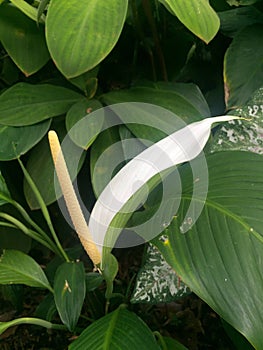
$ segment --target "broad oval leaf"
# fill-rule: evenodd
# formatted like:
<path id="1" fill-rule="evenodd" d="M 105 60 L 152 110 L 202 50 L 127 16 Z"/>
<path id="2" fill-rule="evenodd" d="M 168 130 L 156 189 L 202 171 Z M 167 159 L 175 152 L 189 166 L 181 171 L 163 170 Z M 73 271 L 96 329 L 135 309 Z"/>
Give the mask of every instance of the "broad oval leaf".
<path id="1" fill-rule="evenodd" d="M 85 276 L 84 266 L 82 262 L 65 262 L 58 268 L 55 275 L 54 284 L 54 296 L 57 309 L 61 319 L 63 323 L 67 326 L 70 331 L 73 331 L 78 321 L 84 300 L 86 291 Z"/>
<path id="2" fill-rule="evenodd" d="M 48 281 L 46 276 L 41 268 L 35 260 L 28 255 L 21 252 L 17 250 L 5 250 L 0 258 L 0 284 L 24 284 L 33 287 L 37 287 L 49 289 L 51 291 L 53 291 Z"/>
<path id="3" fill-rule="evenodd" d="M 84 98 L 83 96 L 73 91 L 66 88 L 49 84 L 45 84 L 33 85 L 25 83 L 18 83 L 10 88 L 0 95 L 0 123 L 4 125 L 13 126 L 23 126 L 35 124 L 44 120 L 67 112 L 70 107 L 76 102 Z"/>
<path id="4" fill-rule="evenodd" d="M 165 245 L 161 240 L 156 238 L 154 242 L 160 250 L 167 261 L 181 277 L 185 283 L 223 318 L 247 338 L 256 349 L 263 348 L 262 327 L 263 320 L 261 311 L 263 306 L 262 297 L 263 281 L 262 274 L 263 264 L 262 260 L 263 250 L 263 219 L 262 215 L 263 205 L 263 179 L 262 170 L 263 160 L 262 156 L 248 152 L 228 151 L 211 154 L 207 158 L 209 173 L 209 193 L 203 211 L 195 225 L 183 235 L 180 230 L 184 216 L 190 201 L 198 201 L 198 198 L 192 198 L 192 176 L 190 167 L 182 167 L 182 177 L 185 182 L 184 190 L 181 199 L 181 207 L 176 218 L 168 229 L 168 239 Z"/>
<path id="5" fill-rule="evenodd" d="M 15 63 L 23 73 L 27 76 L 31 75 L 36 72 L 46 64 L 50 57 L 45 40 L 43 25 L 38 26 L 34 22 L 15 7 L 9 5 L 3 6 L 2 4 L 0 14 L 0 39 L 5 49 Z M 32 7 L 24 1 L 21 2 L 30 7 Z"/>
<path id="6" fill-rule="evenodd" d="M 226 100 L 228 107 L 237 107 L 244 105 L 250 98 L 253 93 L 262 86 L 263 76 L 263 66 L 262 62 L 263 52 L 263 25 L 257 24 L 245 28 L 236 35 L 226 52 L 224 60 L 224 78 L 226 89 Z"/>
<path id="7" fill-rule="evenodd" d="M 219 19 L 216 13 L 210 5 L 208 0 L 159 0 L 172 14 L 176 15 L 181 22 L 191 31 L 197 36 L 205 42 L 209 43 L 217 33 L 219 29 L 220 23 Z"/>
<path id="8" fill-rule="evenodd" d="M 41 140 L 47 132 L 50 126 L 51 120 L 48 120 L 32 125 L 16 127 L 3 125 L 0 125 L 1 146 L 0 151 L 0 160 L 5 161 L 15 159 L 19 157 L 27 152 Z"/>
<path id="9" fill-rule="evenodd" d="M 101 96 L 102 101 L 109 105 L 126 102 L 132 102 L 153 103 L 170 111 L 181 117 L 186 123 L 189 123 L 210 116 L 209 108 L 201 92 L 197 86 L 193 84 L 156 83 L 153 87 L 139 86 L 127 90 L 113 91 Z M 159 116 L 159 121 L 155 121 L 158 128 L 163 121 Z M 166 120 L 166 116 L 164 114 L 164 120 Z M 135 119 L 133 123 L 137 123 Z"/>
<path id="10" fill-rule="evenodd" d="M 160 350 L 160 349 L 151 331 L 143 321 L 135 314 L 121 307 L 118 308 L 118 309 L 94 322 L 82 332 L 78 339 L 72 343 L 69 347 L 70 350 L 82 350 L 87 348 L 90 350 L 115 349 L 128 350 Z"/>
<path id="11" fill-rule="evenodd" d="M 128 1 L 124 0 L 99 1 L 95 0 L 82 1 L 74 0 L 51 0 L 48 10 L 46 25 L 46 35 L 48 48 L 53 59 L 59 70 L 68 78 L 75 77 L 93 68 L 105 58 L 116 44 L 122 30 L 126 16 Z"/>

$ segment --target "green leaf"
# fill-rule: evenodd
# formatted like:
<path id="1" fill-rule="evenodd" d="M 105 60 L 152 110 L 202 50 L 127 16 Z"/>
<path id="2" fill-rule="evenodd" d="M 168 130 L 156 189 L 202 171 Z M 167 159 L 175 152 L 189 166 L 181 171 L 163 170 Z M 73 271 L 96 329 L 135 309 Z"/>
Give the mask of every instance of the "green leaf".
<path id="1" fill-rule="evenodd" d="M 9 191 L 5 180 L 0 171 L 0 206 L 4 204 L 9 203 L 12 198 Z"/>
<path id="2" fill-rule="evenodd" d="M 0 258 L 0 284 L 24 284 L 29 286 L 34 287 L 46 288 L 52 291 L 52 289 L 43 271 L 34 259 L 27 255 L 19 251 L 15 250 L 5 250 Z"/>
<path id="3" fill-rule="evenodd" d="M 188 350 L 188 348 L 187 348 L 176 340 L 172 338 L 168 337 L 162 337 L 160 341 L 157 343 L 161 346 L 162 346 L 163 343 L 163 341 L 166 347 L 162 347 L 161 348 L 163 350 Z"/>
<path id="4" fill-rule="evenodd" d="M 106 282 L 107 286 L 106 292 L 105 295 L 106 299 L 110 299 L 112 295 L 113 289 L 113 282 L 118 272 L 118 262 L 114 255 L 110 254 L 108 254 L 106 259 L 105 260 L 104 268 L 102 272 L 102 275 Z"/>
<path id="5" fill-rule="evenodd" d="M 62 196 L 60 189 L 54 186 L 55 177 L 55 170 L 47 138 L 44 138 L 31 152 L 29 156 L 26 168 L 36 185 L 46 205 L 48 205 L 52 203 Z M 66 154 L 64 155 L 67 163 L 68 168 L 73 180 L 77 174 L 76 173 L 76 169 L 80 170 L 86 155 L 83 153 L 79 162 L 79 157 L 75 156 L 79 149 L 72 141 L 68 146 Z M 31 209 L 39 209 L 40 207 L 39 203 L 34 193 L 26 180 L 24 182 L 24 192 L 27 202 Z M 64 130 L 59 130 L 61 140 L 65 134 Z"/>
<path id="6" fill-rule="evenodd" d="M 238 107 L 246 103 L 254 92 L 262 86 L 263 74 L 263 66 L 262 62 L 263 52 L 263 25 L 257 24 L 245 28 L 235 36 L 232 42 L 226 52 L 224 60 L 224 77 L 226 88 L 226 100 L 228 107 Z"/>
<path id="7" fill-rule="evenodd" d="M 57 308 L 58 312 L 63 323 L 67 326 L 70 331 L 74 330 L 79 318 L 86 292 L 85 275 L 84 267 L 82 262 L 65 262 L 58 268 L 55 275 L 54 284 L 54 293 L 55 301 Z"/>
<path id="8" fill-rule="evenodd" d="M 145 323 L 135 314 L 121 307 L 96 321 L 82 332 L 78 339 L 72 343 L 69 347 L 70 350 L 82 350 L 87 348 L 90 350 L 101 350 L 106 349 L 113 350 L 117 349 L 126 350 L 160 350 L 160 349 L 152 333 Z"/>
<path id="9" fill-rule="evenodd" d="M 96 66 L 95 68 L 78 76 L 74 78 L 69 79 L 69 81 L 83 91 L 88 99 L 92 99 L 97 91 L 98 83 L 97 75 L 99 70 L 99 66 Z"/>
<path id="10" fill-rule="evenodd" d="M 30 4 L 23 0 L 10 0 L 13 5 L 14 5 L 27 16 L 33 20 L 37 22 L 45 23 L 45 16 L 42 14 L 39 19 L 40 20 L 37 20 L 38 12 L 36 8 L 30 5 Z"/>
<path id="11" fill-rule="evenodd" d="M 1 143 L 0 154 L 0 160 L 5 161 L 15 159 L 19 157 L 27 152 L 39 142 L 47 132 L 50 126 L 51 120 L 47 120 L 33 125 L 16 127 L 1 125 L 0 126 Z"/>
<path id="12" fill-rule="evenodd" d="M 102 283 L 104 280 L 103 276 L 100 273 L 96 272 L 90 272 L 86 274 L 86 279 L 85 277 L 86 283 L 86 288 L 87 292 L 93 291 L 99 287 Z"/>
<path id="13" fill-rule="evenodd" d="M 46 25 L 46 32 L 47 44 L 51 55 L 59 70 L 68 78 L 75 77 L 93 68 L 105 58 L 113 48 L 118 40 L 123 27 L 126 16 L 128 0 L 111 0 L 110 2 L 104 1 L 90 0 L 86 2 L 75 0 L 51 0 L 48 10 Z M 70 22 L 70 30 L 68 28 Z"/>
<path id="14" fill-rule="evenodd" d="M 209 108 L 201 92 L 197 86 L 193 84 L 157 83 L 152 87 L 139 86 L 126 90 L 112 91 L 106 94 L 102 95 L 101 99 L 105 103 L 109 105 L 126 102 L 140 102 L 153 104 L 165 108 L 181 118 L 187 123 L 205 118 L 210 116 Z M 164 115 L 162 118 L 154 116 L 152 117 L 156 119 L 156 127 L 161 128 L 163 123 L 171 123 L 171 117 Z M 120 117 L 122 120 L 125 115 L 124 112 Z M 132 122 L 136 123 L 136 119 Z M 138 128 L 141 129 L 141 124 Z M 134 129 L 131 131 L 135 132 Z"/>
<path id="15" fill-rule="evenodd" d="M 221 12 L 218 13 L 220 20 L 220 29 L 224 35 L 229 35 L 227 36 L 234 37 L 237 33 L 237 32 L 246 27 L 253 24 L 258 23 L 263 23 L 263 14 L 253 6 L 247 7 L 242 7 Z"/>
<path id="16" fill-rule="evenodd" d="M 95 110 L 102 108 L 102 106 L 100 102 L 94 99 L 95 100 L 86 100 L 80 101 L 73 105 L 69 110 L 66 116 L 66 127 L 70 137 L 75 144 L 84 149 L 88 149 L 94 141 L 101 130 L 104 122 L 104 113 L 103 109 L 99 115 L 94 114 L 92 115 L 91 113 Z"/>
<path id="17" fill-rule="evenodd" d="M 231 6 L 247 6 L 255 3 L 261 0 L 227 0 L 228 4 Z"/>
<path id="18" fill-rule="evenodd" d="M 40 22 L 42 17 L 43 17 L 44 11 L 46 10 L 48 3 L 49 5 L 50 0 L 40 0 L 39 5 L 37 9 L 37 23 L 39 23 Z"/>
<path id="19" fill-rule="evenodd" d="M 23 126 L 35 124 L 46 119 L 66 113 L 71 106 L 76 102 L 84 98 L 83 96 L 73 91 L 66 88 L 48 84 L 33 85 L 25 83 L 18 83 L 10 88 L 0 95 L 0 123 L 9 126 Z"/>
<path id="20" fill-rule="evenodd" d="M 166 303 L 174 301 L 178 298 L 190 293 L 190 291 L 171 267 L 167 263 L 163 258 L 159 251 L 151 243 L 147 250 L 145 263 L 138 273 L 135 286 L 131 300 L 132 303 Z M 166 236 L 164 232 L 162 239 L 165 240 Z"/>
<path id="21" fill-rule="evenodd" d="M 248 120 L 243 120 L 241 119 L 237 121 L 234 120 L 217 129 L 214 135 L 212 144 L 210 147 L 210 152 L 230 150 L 241 150 L 248 151 L 260 154 L 263 154 L 263 140 L 262 136 L 263 126 L 263 102 L 262 100 L 263 88 L 260 88 L 244 106 L 231 111 L 231 115 L 237 115 L 245 118 Z"/>
<path id="22" fill-rule="evenodd" d="M 197 36 L 205 42 L 208 43 L 212 40 L 217 33 L 219 29 L 220 23 L 219 19 L 216 13 L 210 5 L 208 0 L 159 0 L 171 13 L 178 17 L 179 20 L 191 31 Z"/>
<path id="23" fill-rule="evenodd" d="M 43 26 L 41 24 L 38 28 L 35 23 L 15 7 L 9 5 L 3 6 L 2 4 L 0 14 L 0 39 L 5 49 L 15 63 L 23 73 L 27 76 L 31 75 L 36 72 L 46 64 L 50 57 L 45 41 L 44 30 Z M 25 5 L 30 6 L 25 1 L 21 1 Z"/>
<path id="24" fill-rule="evenodd" d="M 207 161 L 209 173 L 209 190 L 203 211 L 195 224 L 184 234 L 180 233 L 190 201 L 198 202 L 199 198 L 192 198 L 192 185 L 193 181 L 190 167 L 182 167 L 181 179 L 184 180 L 183 193 L 181 197 L 181 207 L 178 212 L 178 216 L 167 230 L 168 241 L 164 244 L 161 240 L 155 238 L 154 242 L 160 250 L 164 257 L 190 288 L 222 317 L 248 339 L 255 348 L 261 349 L 263 345 L 262 334 L 262 298 L 263 280 L 262 276 L 263 232 L 263 194 L 262 190 L 263 182 L 262 168 L 263 160 L 262 156 L 247 152 L 232 151 L 215 153 L 207 157 Z M 190 223 L 192 218 L 188 217 L 186 221 Z"/>

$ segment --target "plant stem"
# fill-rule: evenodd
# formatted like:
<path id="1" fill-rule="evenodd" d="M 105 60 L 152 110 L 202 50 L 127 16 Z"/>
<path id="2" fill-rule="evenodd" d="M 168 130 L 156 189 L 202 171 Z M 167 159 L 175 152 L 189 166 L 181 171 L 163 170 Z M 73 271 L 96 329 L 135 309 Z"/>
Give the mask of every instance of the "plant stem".
<path id="1" fill-rule="evenodd" d="M 19 325 L 24 324 L 31 324 L 44 327 L 48 329 L 64 330 L 68 330 L 68 329 L 65 325 L 59 324 L 54 324 L 45 320 L 36 318 L 27 317 L 23 317 L 7 322 L 0 322 L 0 334 L 1 334 L 7 329 L 10 327 Z"/>
<path id="2" fill-rule="evenodd" d="M 66 261 L 69 262 L 70 260 L 62 246 L 57 236 L 52 223 L 47 207 L 39 191 L 30 175 L 24 166 L 21 160 L 18 157 L 18 161 L 20 165 L 26 179 L 29 185 L 34 193 L 39 204 L 44 217 L 55 242 L 61 254 Z"/>
<path id="3" fill-rule="evenodd" d="M 2 226 L 6 226 L 15 228 L 20 230 L 25 234 L 34 239 L 51 250 L 55 253 L 58 254 L 59 252 L 57 247 L 54 243 L 48 236 L 44 238 L 43 238 L 41 234 L 32 230 L 25 226 L 22 222 L 10 215 L 9 214 L 0 212 L 0 217 L 10 222 L 11 224 L 0 222 L 1 227 Z"/>
<path id="4" fill-rule="evenodd" d="M 158 33 L 155 21 L 153 17 L 151 5 L 149 0 L 142 0 L 142 3 L 144 10 L 146 16 L 152 32 L 153 36 L 153 38 L 156 49 L 157 54 L 161 68 L 162 72 L 162 76 L 164 81 L 168 81 L 168 79 L 165 61 L 162 50 Z"/>

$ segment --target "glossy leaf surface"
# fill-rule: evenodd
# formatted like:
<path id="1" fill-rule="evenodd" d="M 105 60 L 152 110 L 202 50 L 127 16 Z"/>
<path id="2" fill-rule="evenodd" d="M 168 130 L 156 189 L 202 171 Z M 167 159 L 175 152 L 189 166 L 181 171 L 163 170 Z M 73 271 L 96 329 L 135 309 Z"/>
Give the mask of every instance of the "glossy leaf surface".
<path id="1" fill-rule="evenodd" d="M 16 250 L 5 250 L 0 258 L 0 284 L 24 284 L 29 286 L 34 287 L 46 288 L 52 291 L 52 289 L 43 271 L 36 261 L 28 255 Z"/>
<path id="2" fill-rule="evenodd" d="M 177 16 L 180 21 L 191 31 L 197 36 L 207 43 L 213 39 L 217 32 L 220 24 L 219 19 L 216 13 L 210 5 L 208 0 L 159 0 L 170 12 Z"/>
<path id="3" fill-rule="evenodd" d="M 24 83 L 19 83 L 14 85 L 3 93 L 0 95 L 0 123 L 4 125 L 13 126 L 23 126 L 35 124 L 46 119 L 65 113 L 74 103 L 83 98 L 83 96 L 69 89 L 49 84 L 43 84 L 35 85 Z"/>
<path id="4" fill-rule="evenodd" d="M 0 39 L 4 47 L 12 59 L 22 72 L 27 76 L 31 75 L 36 72 L 46 64 L 50 57 L 45 41 L 44 30 L 43 26 L 41 25 L 37 27 L 36 23 L 29 18 L 18 9 L 15 7 L 7 5 L 6 6 L 2 5 L 0 13 Z M 31 6 L 24 1 L 21 2 L 33 9 Z"/>
<path id="5" fill-rule="evenodd" d="M 86 289 L 85 278 L 85 274 L 84 267 L 82 262 L 65 262 L 57 269 L 54 282 L 54 294 L 56 306 L 62 321 L 68 328 L 71 331 L 73 331 L 78 321 L 82 307 L 85 296 Z"/>
<path id="6" fill-rule="evenodd" d="M 65 0 L 59 1 L 55 0 L 51 0 L 48 10 L 46 25 L 46 35 L 48 47 L 52 57 L 59 70 L 68 78 L 75 77 L 93 68 L 105 58 L 115 45 L 119 38 L 126 16 L 128 1 L 124 0 L 99 1 L 95 0 L 84 1 L 72 0 Z M 70 31 L 68 26 L 70 22 Z"/>
<path id="7" fill-rule="evenodd" d="M 215 153 L 207 157 L 209 176 L 209 192 L 203 211 L 194 226 L 187 232 L 182 234 L 181 230 L 183 217 L 191 200 L 198 202 L 199 198 L 192 198 L 191 172 L 190 168 L 184 168 L 181 178 L 185 181 L 184 191 L 181 198 L 181 206 L 178 216 L 168 229 L 168 240 L 165 245 L 159 238 L 154 241 L 167 261 L 182 278 L 185 283 L 223 318 L 240 332 L 258 349 L 262 348 L 261 326 L 262 322 L 262 294 L 263 282 L 262 273 L 263 235 L 263 222 L 262 218 L 263 202 L 263 179 L 262 170 L 263 160 L 262 156 L 248 152 L 239 152 L 235 151 Z M 189 223 L 194 218 L 188 217 Z"/>
<path id="8" fill-rule="evenodd" d="M 160 349 L 151 331 L 141 319 L 135 314 L 120 307 L 118 309 L 94 322 L 93 324 L 84 330 L 77 340 L 72 343 L 69 347 L 70 350 L 81 350 L 87 348 L 90 350 L 101 350 L 105 349 L 112 350 L 118 349 L 127 350 L 158 350 Z"/>

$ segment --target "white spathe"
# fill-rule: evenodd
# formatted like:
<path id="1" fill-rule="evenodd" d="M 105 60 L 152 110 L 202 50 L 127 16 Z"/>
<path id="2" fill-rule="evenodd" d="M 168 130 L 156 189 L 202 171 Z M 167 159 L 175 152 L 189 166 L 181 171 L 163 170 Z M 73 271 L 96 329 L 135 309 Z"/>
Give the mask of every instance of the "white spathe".
<path id="1" fill-rule="evenodd" d="M 227 116 L 222 116 L 207 118 L 197 122 L 192 123 L 168 136 L 156 143 L 139 154 L 122 168 L 107 185 L 100 195 L 92 211 L 89 222 L 90 232 L 95 243 L 98 247 L 99 251 L 102 251 L 106 234 L 111 222 L 118 212 L 120 212 L 125 203 L 147 182 L 154 176 L 162 171 L 178 164 L 192 160 L 200 154 L 208 140 L 212 124 L 219 122 L 229 121 L 240 118 L 236 116 L 225 115 Z"/>

